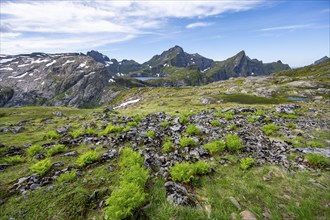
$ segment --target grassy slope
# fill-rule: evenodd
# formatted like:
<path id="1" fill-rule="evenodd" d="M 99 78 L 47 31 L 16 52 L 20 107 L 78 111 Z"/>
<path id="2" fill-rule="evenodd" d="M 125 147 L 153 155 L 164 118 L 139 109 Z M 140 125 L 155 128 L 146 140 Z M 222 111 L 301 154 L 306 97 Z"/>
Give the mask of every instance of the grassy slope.
<path id="1" fill-rule="evenodd" d="M 329 188 L 329 173 L 323 170 L 307 170 L 290 173 L 280 167 L 267 165 L 244 171 L 239 168 L 238 155 L 225 155 L 233 162 L 229 165 L 211 164 L 216 171 L 211 175 L 202 177 L 191 186 L 186 186 L 198 196 L 198 200 L 202 206 L 198 208 L 172 206 L 165 199 L 164 179 L 159 179 L 148 182 L 146 189 L 149 194 L 148 199 L 150 204 L 140 209 L 134 219 L 230 219 L 232 214 L 241 212 L 228 200 L 230 196 L 235 197 L 244 209 L 249 209 L 260 219 L 264 219 L 263 213 L 269 213 L 270 219 L 326 219 L 330 214 L 329 204 L 330 200 L 329 190 L 313 185 L 309 179 L 313 179 Z M 45 194 L 44 190 L 47 186 L 35 191 L 31 191 L 27 195 L 13 194 L 0 207 L 1 219 L 8 219 L 12 217 L 19 219 L 103 219 L 102 200 L 108 196 L 117 184 L 119 176 L 116 159 L 105 164 L 96 166 L 90 166 L 82 170 L 83 176 L 70 183 L 62 185 L 56 184 L 55 188 Z M 125 101 L 129 98 L 142 98 L 140 102 L 125 109 L 116 111 L 121 115 L 149 114 L 153 112 L 164 111 L 171 114 L 180 114 L 184 112 L 206 110 L 211 108 L 222 109 L 227 107 L 250 106 L 265 110 L 273 109 L 273 104 L 288 102 L 283 95 L 267 98 L 258 97 L 250 93 L 242 93 L 226 94 L 227 89 L 246 88 L 245 79 L 235 79 L 200 87 L 166 88 L 136 88 L 123 93 L 116 100 L 117 104 Z M 26 129 L 17 134 L 8 133 L 0 134 L 0 141 L 7 146 L 0 149 L 0 163 L 4 162 L 3 154 L 11 145 L 20 146 L 27 144 L 41 144 L 51 142 L 43 137 L 48 132 L 67 124 L 71 125 L 71 131 L 79 129 L 84 122 L 94 121 L 93 112 L 100 112 L 102 108 L 89 110 L 58 107 L 25 107 L 21 108 L 0 109 L 0 128 L 26 120 L 31 121 L 23 125 Z M 26 158 L 26 162 L 7 168 L 0 176 L 0 198 L 4 198 L 5 192 L 21 177 L 31 174 L 29 167 L 37 161 Z M 329 113 L 329 106 L 321 103 L 303 102 L 300 114 L 314 114 L 307 111 L 309 107 L 322 109 Z M 50 158 L 52 162 L 62 161 L 67 166 L 75 163 L 76 157 L 64 157 L 62 153 Z M 89 150 L 92 146 L 66 146 L 65 151 L 77 150 L 79 156 Z M 325 144 L 329 139 L 327 131 L 314 131 L 312 135 Z M 206 105 L 201 103 L 200 99 L 204 97 L 225 100 L 225 102 Z M 69 117 L 60 118 L 52 115 L 52 111 L 62 111 L 64 115 Z M 275 78 L 272 82 L 276 81 L 280 84 L 286 82 L 291 79 L 280 79 Z M 101 154 L 107 150 L 99 146 L 95 149 Z M 115 169 L 109 172 L 106 168 L 111 164 Z M 219 154 L 214 156 L 217 162 L 223 155 Z M 305 77 L 305 73 L 301 72 L 298 77 Z M 103 123 L 96 121 L 98 128 Z M 45 121 L 41 120 L 48 117 L 52 118 Z M 327 113 L 318 117 L 327 117 Z M 303 131 L 297 131 L 308 137 Z M 100 192 L 95 196 L 96 188 Z"/>

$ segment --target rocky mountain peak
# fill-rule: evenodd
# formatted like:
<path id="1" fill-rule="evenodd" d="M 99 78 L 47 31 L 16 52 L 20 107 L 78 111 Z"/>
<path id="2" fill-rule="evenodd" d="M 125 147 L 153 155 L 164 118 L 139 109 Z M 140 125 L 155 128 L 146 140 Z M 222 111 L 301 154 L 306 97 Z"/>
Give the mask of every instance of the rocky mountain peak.
<path id="1" fill-rule="evenodd" d="M 315 65 L 325 62 L 330 58 L 326 56 L 323 57 L 317 60 L 312 64 Z"/>
<path id="2" fill-rule="evenodd" d="M 88 56 L 92 57 L 95 61 L 105 64 L 111 60 L 105 55 L 97 51 L 93 50 L 92 50 L 88 52 L 87 51 L 87 56 Z"/>

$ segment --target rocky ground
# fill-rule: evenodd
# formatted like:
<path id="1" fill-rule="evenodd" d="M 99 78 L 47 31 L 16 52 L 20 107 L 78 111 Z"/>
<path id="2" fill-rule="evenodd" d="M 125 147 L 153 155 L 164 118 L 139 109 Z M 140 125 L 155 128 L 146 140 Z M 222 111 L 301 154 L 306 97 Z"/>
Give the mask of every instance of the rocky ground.
<path id="1" fill-rule="evenodd" d="M 129 147 L 141 154 L 144 159 L 144 167 L 148 169 L 150 175 L 149 184 L 155 183 L 161 178 L 167 201 L 173 205 L 198 207 L 208 213 L 208 207 L 196 188 L 198 183 L 187 183 L 173 180 L 170 170 L 175 164 L 187 162 L 194 163 L 198 161 L 204 161 L 211 165 L 209 172 L 210 178 L 217 176 L 218 170 L 228 167 L 234 167 L 246 158 L 252 158 L 254 162 L 251 170 L 269 166 L 279 167 L 289 173 L 312 172 L 316 170 L 329 170 L 329 165 L 325 164 L 321 167 L 308 160 L 305 155 L 312 153 L 329 158 L 329 137 L 327 133 L 329 122 L 329 112 L 327 108 L 308 108 L 302 107 L 298 104 L 285 104 L 262 110 L 251 107 L 226 108 L 218 109 L 211 108 L 200 111 L 184 112 L 178 112 L 172 115 L 161 112 L 149 114 L 144 116 L 138 115 L 128 116 L 118 115 L 117 111 L 107 108 L 102 112 L 96 112 L 82 116 L 69 116 L 60 111 L 52 111 L 52 116 L 38 119 L 24 120 L 10 124 L 2 124 L 0 131 L 1 137 L 10 136 L 11 140 L 7 139 L 0 145 L 1 153 L 1 192 L 0 209 L 7 209 L 4 219 L 30 219 L 33 212 L 23 205 L 24 209 L 14 211 L 8 208 L 15 204 L 22 204 L 18 198 L 29 201 L 30 196 L 37 201 L 33 195 L 41 191 L 49 194 L 62 188 L 58 184 L 58 179 L 61 175 L 75 171 L 76 177 L 72 185 L 91 184 L 93 193 L 88 200 L 88 207 L 94 203 L 98 206 L 97 211 L 105 207 L 104 200 L 111 193 L 104 184 L 113 184 L 117 182 L 109 177 L 115 178 L 119 175 L 117 171 L 117 162 L 124 147 Z M 215 153 L 205 149 L 206 144 L 216 140 L 225 140 L 229 134 L 237 135 L 241 141 L 242 147 L 236 153 L 227 148 Z M 11 145 L 15 138 L 19 139 L 26 132 L 31 130 L 37 132 L 44 128 L 48 131 L 39 142 L 41 149 L 31 156 L 28 152 L 29 148 L 33 148 L 33 142 L 29 141 L 15 145 Z M 45 174 L 40 174 L 30 171 L 29 166 L 50 157 L 51 167 Z M 77 158 L 91 150 L 98 152 L 98 157 L 86 166 L 77 165 Z M 327 183 L 310 178 L 310 183 L 321 190 L 329 189 Z M 261 216 L 268 212 L 257 212 L 257 217 L 250 210 L 245 210 L 241 216 L 267 219 Z M 12 163 L 5 159 L 17 156 L 25 160 L 21 163 Z M 53 155 L 47 153 L 60 144 L 65 148 Z M 183 147 L 181 142 L 182 138 L 191 138 L 194 143 Z M 236 208 L 241 206 L 235 197 L 231 196 L 230 201 Z M 94 177 L 89 176 L 94 169 L 102 169 L 101 174 Z M 271 124 L 276 127 L 268 134 L 264 127 Z M 164 150 L 165 142 L 171 142 L 170 150 Z M 194 126 L 196 131 L 188 131 L 190 126 Z M 319 216 L 324 216 L 328 212 L 324 212 Z M 261 178 L 271 178 L 265 175 Z M 320 145 L 314 146 L 313 142 Z"/>

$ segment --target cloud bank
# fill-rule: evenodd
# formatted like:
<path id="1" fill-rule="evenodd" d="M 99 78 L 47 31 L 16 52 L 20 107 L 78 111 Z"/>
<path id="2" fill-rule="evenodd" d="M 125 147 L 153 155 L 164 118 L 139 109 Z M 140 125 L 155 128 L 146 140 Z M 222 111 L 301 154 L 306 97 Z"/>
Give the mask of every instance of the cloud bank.
<path id="1" fill-rule="evenodd" d="M 199 22 L 198 20 L 231 11 L 239 11 L 248 10 L 258 6 L 263 0 L 235 1 L 94 1 L 86 0 L 84 1 L 3 1 L 0 3 L 1 11 L 1 21 L 0 37 L 1 49 L 0 53 L 5 54 L 13 54 L 38 51 L 49 52 L 81 51 L 110 44 L 131 40 L 144 35 L 157 34 L 161 31 L 164 31 L 168 25 L 173 25 L 170 20 L 181 18 L 190 19 L 194 19 L 192 23 L 186 26 L 186 28 L 206 27 L 213 23 Z"/>

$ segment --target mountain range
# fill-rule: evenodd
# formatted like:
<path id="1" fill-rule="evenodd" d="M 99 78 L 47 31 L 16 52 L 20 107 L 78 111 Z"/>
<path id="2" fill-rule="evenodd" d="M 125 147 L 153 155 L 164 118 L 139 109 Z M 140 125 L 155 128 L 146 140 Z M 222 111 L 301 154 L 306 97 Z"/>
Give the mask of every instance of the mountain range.
<path id="1" fill-rule="evenodd" d="M 87 108 L 101 105 L 112 100 L 124 89 L 135 87 L 152 86 L 182 86 L 199 85 L 221 80 L 225 80 L 231 77 L 241 77 L 267 75 L 280 71 L 290 69 L 289 65 L 284 64 L 280 61 L 269 63 L 264 63 L 256 59 L 250 59 L 243 50 L 234 56 L 223 61 L 216 61 L 204 57 L 196 53 L 192 54 L 187 53 L 178 45 L 154 56 L 147 62 L 140 64 L 133 60 L 125 60 L 119 61 L 108 57 L 96 51 L 87 52 L 87 55 L 80 53 L 68 53 L 54 54 L 38 53 L 14 55 L 0 55 L 0 107 L 7 107 L 29 105 L 49 105 L 56 106 L 60 105 Z M 155 77 L 146 81 L 140 81 L 133 77 Z"/>

